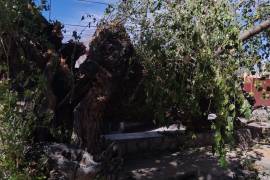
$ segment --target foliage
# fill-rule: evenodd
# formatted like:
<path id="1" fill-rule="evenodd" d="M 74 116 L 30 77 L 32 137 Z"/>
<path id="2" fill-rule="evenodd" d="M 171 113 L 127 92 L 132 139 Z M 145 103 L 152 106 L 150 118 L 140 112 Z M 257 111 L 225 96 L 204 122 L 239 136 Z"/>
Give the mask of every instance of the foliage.
<path id="1" fill-rule="evenodd" d="M 251 66 L 251 58 L 247 58 L 238 39 L 241 27 L 240 27 L 233 9 L 232 3 L 228 1 L 214 0 L 209 1 L 199 0 L 174 1 L 148 0 L 141 1 L 133 0 L 129 0 L 119 4 L 116 10 L 110 14 L 111 17 L 125 23 L 135 43 L 137 50 L 143 58 L 143 62 L 147 75 L 144 81 L 146 87 L 147 101 L 154 108 L 156 120 L 160 122 L 166 121 L 169 109 L 173 106 L 177 108 L 182 114 L 181 120 L 202 118 L 209 113 L 216 113 L 218 118 L 213 124 L 212 128 L 215 129 L 215 150 L 222 157 L 220 162 L 224 164 L 225 147 L 225 139 L 231 139 L 233 131 L 233 121 L 237 115 L 243 114 L 248 115 L 250 106 L 247 106 L 241 91 L 240 84 L 240 80 L 237 76 L 236 72 L 242 66 L 248 67 Z M 221 54 L 215 53 L 221 48 L 225 51 Z M 236 110 L 236 107 L 242 110 Z"/>
<path id="2" fill-rule="evenodd" d="M 27 169 L 28 163 L 25 159 L 24 155 L 24 151 L 27 145 L 32 142 L 35 127 L 45 125 L 40 123 L 49 121 L 40 121 L 45 119 L 49 120 L 51 116 L 42 106 L 45 102 L 43 91 L 45 81 L 38 63 L 41 54 L 43 50 L 39 45 L 44 43 L 44 47 L 52 47 L 45 38 L 46 35 L 41 33 L 44 29 L 40 28 L 44 22 L 41 16 L 39 16 L 39 10 L 30 2 L 26 0 L 5 0 L 0 2 L 0 54 L 0 116 L 0 175 L 0 179 L 30 179 L 34 176 L 36 179 L 44 177 L 41 172 L 31 173 L 31 170 Z M 36 49 L 29 48 L 32 44 Z"/>
<path id="3" fill-rule="evenodd" d="M 25 159 L 24 154 L 24 150 L 29 143 L 32 138 L 32 134 L 33 130 L 36 125 L 35 123 L 38 122 L 38 117 L 35 113 L 36 104 L 40 103 L 39 97 L 41 93 L 38 88 L 34 91 L 26 93 L 25 97 L 31 99 L 31 102 L 27 101 L 18 101 L 18 93 L 9 90 L 7 81 L 2 81 L 0 86 L 2 91 L 1 95 L 0 114 L 1 129 L 0 138 L 0 175 L 1 179 L 31 179 L 28 175 L 32 174 L 26 169 L 28 163 Z M 43 175 L 33 174 L 36 177 Z"/>

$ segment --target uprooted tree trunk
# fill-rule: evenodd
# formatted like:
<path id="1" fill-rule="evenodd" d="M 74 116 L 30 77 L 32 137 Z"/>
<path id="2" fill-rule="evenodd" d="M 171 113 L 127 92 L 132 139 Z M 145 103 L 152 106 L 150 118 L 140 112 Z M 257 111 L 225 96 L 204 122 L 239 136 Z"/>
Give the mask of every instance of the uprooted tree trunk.
<path id="1" fill-rule="evenodd" d="M 47 87 L 47 97 L 49 106 L 53 110 L 55 115 L 52 124 L 56 129 L 60 129 L 60 133 L 56 139 L 63 142 L 70 142 L 71 133 L 74 129 L 74 136 L 78 139 L 77 143 L 83 148 L 87 148 L 88 152 L 97 152 L 101 133 L 103 128 L 103 119 L 107 120 L 114 119 L 127 109 L 124 104 L 130 99 L 134 99 L 134 95 L 138 90 L 137 86 L 142 77 L 142 69 L 141 64 L 134 60 L 134 51 L 129 37 L 123 25 L 111 22 L 113 23 L 100 25 L 95 33 L 90 45 L 88 55 L 86 61 L 80 66 L 79 70 L 74 71 L 75 62 L 85 51 L 84 47 L 80 44 L 76 42 L 71 42 L 63 44 L 60 52 L 61 60 L 53 60 L 53 54 L 48 54 L 50 60 L 46 67 Z M 75 113 L 75 123 L 74 120 L 74 111 Z"/>
<path id="2" fill-rule="evenodd" d="M 79 94 L 83 94 L 82 90 L 88 84 L 89 88 L 86 93 L 86 95 L 78 95 L 73 99 L 74 105 L 78 101 L 78 106 L 76 108 L 76 112 L 74 126 L 75 133 L 79 140 L 81 147 L 85 148 L 92 153 L 97 153 L 98 149 L 98 146 L 103 125 L 103 120 L 110 111 L 113 110 L 112 106 L 116 106 L 123 100 L 116 94 L 121 91 L 122 86 L 121 85 L 127 75 L 129 66 L 129 62 L 133 54 L 133 48 L 127 33 L 122 25 L 111 23 L 112 24 L 101 25 L 97 30 L 91 42 L 87 59 L 80 67 L 80 74 L 84 76 L 78 79 L 76 83 L 78 85 L 80 84 L 74 91 Z M 87 79 L 90 81 L 85 84 L 79 83 Z"/>
<path id="3" fill-rule="evenodd" d="M 8 50 L 5 52 L 0 51 L 0 62 L 4 61 L 6 57 L 10 60 L 6 62 L 10 78 L 12 79 L 11 90 L 20 93 L 24 96 L 25 90 L 38 87 L 41 92 L 37 95 L 41 100 L 35 103 L 35 116 L 37 117 L 33 123 L 33 131 L 31 135 L 33 142 L 38 143 L 44 141 L 52 141 L 70 143 L 71 130 L 75 128 L 75 133 L 80 140 L 80 147 L 86 149 L 92 153 L 101 153 L 98 148 L 104 118 L 106 113 L 114 110 L 111 106 L 121 102 L 121 99 L 116 98 L 112 98 L 123 87 L 122 82 L 125 81 L 129 67 L 130 59 L 133 55 L 133 48 L 127 33 L 122 25 L 113 23 L 100 26 L 97 31 L 91 43 L 89 53 L 86 62 L 81 65 L 79 72 L 74 69 L 75 61 L 83 54 L 85 54 L 85 47 L 80 43 L 76 41 L 71 41 L 65 44 L 62 43 L 61 24 L 47 22 L 38 11 L 38 15 L 43 20 L 41 24 L 33 20 L 33 24 L 41 28 L 37 35 L 25 33 L 1 32 L 1 49 Z M 40 31 L 44 36 L 44 41 L 36 40 L 35 37 L 39 37 Z M 53 121 L 47 112 L 50 108 L 54 115 Z M 39 81 L 42 80 L 42 87 L 38 86 Z M 6 74 L 0 72 L 0 78 Z M 73 123 L 75 110 L 77 115 Z M 30 104 L 32 99 L 27 100 Z M 23 77 L 16 77 L 21 74 Z"/>
<path id="4" fill-rule="evenodd" d="M 101 67 L 99 71 L 96 75 L 96 77 L 92 85 L 92 88 L 89 89 L 85 97 L 81 100 L 76 109 L 76 114 L 74 124 L 74 130 L 79 140 L 80 146 L 87 148 L 87 151 L 95 154 L 98 153 L 99 148 L 98 147 L 101 131 L 102 121 L 104 114 L 105 109 L 111 94 L 111 88 L 112 84 L 111 79 L 111 75 L 107 71 L 102 68 Z"/>

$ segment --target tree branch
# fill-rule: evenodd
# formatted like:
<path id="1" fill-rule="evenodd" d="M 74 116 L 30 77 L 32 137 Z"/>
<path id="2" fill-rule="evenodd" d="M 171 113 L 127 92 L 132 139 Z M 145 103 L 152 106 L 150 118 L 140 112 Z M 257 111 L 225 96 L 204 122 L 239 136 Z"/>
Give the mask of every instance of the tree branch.
<path id="1" fill-rule="evenodd" d="M 239 40 L 242 41 L 242 42 L 247 40 L 267 29 L 270 28 L 270 19 L 264 21 L 263 22 L 256 26 L 255 26 L 239 35 Z M 223 53 L 225 49 L 222 47 L 218 47 L 216 51 L 215 52 L 215 56 L 218 56 L 222 54 Z"/>
<path id="2" fill-rule="evenodd" d="M 259 25 L 252 28 L 246 31 L 241 34 L 240 33 L 239 40 L 241 41 L 245 41 L 258 34 L 263 31 L 268 29 L 269 27 L 270 29 L 270 19 L 269 19 L 265 21 L 264 21 L 260 24 Z"/>

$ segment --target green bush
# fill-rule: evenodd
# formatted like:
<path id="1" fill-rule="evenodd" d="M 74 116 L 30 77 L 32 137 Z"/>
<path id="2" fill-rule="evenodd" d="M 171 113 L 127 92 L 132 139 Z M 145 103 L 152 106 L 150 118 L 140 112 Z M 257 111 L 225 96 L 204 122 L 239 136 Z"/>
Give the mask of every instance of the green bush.
<path id="1" fill-rule="evenodd" d="M 33 169 L 29 169 L 29 161 L 25 159 L 24 155 L 26 147 L 30 145 L 33 141 L 33 133 L 37 126 L 46 126 L 50 118 L 48 111 L 42 107 L 46 102 L 44 94 L 45 81 L 37 62 L 40 60 L 38 54 L 42 54 L 36 49 L 26 47 L 30 42 L 43 45 L 49 47 L 49 44 L 41 33 L 41 27 L 42 19 L 39 11 L 31 1 L 25 0 L 1 0 L 0 3 L 0 88 L 0 179 L 38 179 L 43 177 L 42 171 L 33 171 Z M 34 168 L 43 168 L 38 166 Z"/>

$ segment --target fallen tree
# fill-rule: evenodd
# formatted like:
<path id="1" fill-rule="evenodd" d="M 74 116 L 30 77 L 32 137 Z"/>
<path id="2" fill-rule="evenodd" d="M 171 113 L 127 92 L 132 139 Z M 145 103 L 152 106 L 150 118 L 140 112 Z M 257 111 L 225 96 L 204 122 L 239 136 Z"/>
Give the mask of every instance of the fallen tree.
<path id="1" fill-rule="evenodd" d="M 82 77 L 76 81 L 77 87 L 75 85 L 75 95 L 78 91 L 79 96 L 74 97 L 72 101 L 77 106 L 76 108 L 75 131 L 80 140 L 81 146 L 87 148 L 89 152 L 97 152 L 100 135 L 104 126 L 104 122 L 108 123 L 117 118 L 117 112 L 120 112 L 124 110 L 123 101 L 131 97 L 135 90 L 139 80 L 131 83 L 136 84 L 130 88 L 134 88 L 131 92 L 122 94 L 127 91 L 130 87 L 124 87 L 125 83 L 126 82 L 134 80 L 129 78 L 130 72 L 132 68 L 130 65 L 134 59 L 132 59 L 134 55 L 133 48 L 128 35 L 122 25 L 113 22 L 108 24 L 100 25 L 97 30 L 90 44 L 89 53 L 87 59 L 79 68 L 79 72 Z M 136 78 L 141 74 L 140 70 L 135 73 Z M 90 85 L 81 83 L 86 81 L 88 78 Z M 80 90 L 85 89 L 83 92 Z M 84 88 L 85 86 L 90 88 Z M 80 94 L 87 93 L 84 95 Z"/>
<path id="2" fill-rule="evenodd" d="M 20 2 L 21 6 L 25 7 L 25 14 L 29 19 L 25 18 L 21 18 L 27 22 L 21 21 L 22 27 L 36 30 L 30 35 L 30 30 L 25 31 L 20 27 L 14 27 L 14 32 L 9 31 L 3 20 L 0 24 L 1 36 L 1 43 L 0 60 L 6 68 L 1 70 L 1 81 L 11 80 L 6 82 L 4 98 L 8 98 L 11 93 L 14 99 L 11 103 L 8 99 L 7 103 L 1 111 L 6 112 L 1 119 L 4 128 L 13 125 L 9 120 L 9 114 L 13 109 L 20 108 L 19 116 L 15 118 L 15 127 L 11 128 L 16 132 L 22 132 L 18 128 L 22 122 L 30 123 L 23 127 L 26 132 L 16 139 L 22 150 L 25 145 L 30 145 L 44 141 L 50 141 L 71 143 L 71 137 L 73 129 L 79 140 L 78 144 L 80 148 L 85 148 L 90 152 L 100 155 L 106 148 L 99 147 L 100 141 L 100 135 L 103 129 L 103 119 L 107 116 L 107 120 L 112 116 L 115 106 L 122 107 L 117 110 L 120 112 L 125 108 L 121 97 L 127 101 L 133 96 L 142 75 L 142 69 L 139 64 L 133 58 L 134 54 L 133 47 L 123 25 L 117 23 L 103 24 L 99 26 L 91 43 L 89 53 L 85 62 L 81 65 L 79 69 L 75 69 L 76 60 L 82 55 L 86 53 L 85 47 L 82 43 L 75 41 L 70 41 L 67 43 L 62 43 L 63 36 L 61 32 L 63 26 L 58 22 L 51 23 L 46 20 L 36 8 L 34 4 L 29 4 L 26 2 Z M 4 149 L 0 153 L 1 157 L 7 157 L 12 161 L 23 167 L 28 171 L 27 165 L 18 162 L 25 162 L 22 157 L 23 153 L 17 153 L 18 149 Z M 2 139 L 2 137 L 9 138 L 11 132 L 7 130 L 1 132 L 1 141 L 10 142 L 15 141 L 8 139 Z M 7 16 L 12 12 L 9 8 L 13 9 L 14 5 L 10 2 L 8 8 L 3 7 Z M 9 172 L 11 175 L 15 167 L 11 172 L 9 167 L 3 167 L 3 173 Z M 133 72 L 134 68 L 130 64 L 136 64 L 137 69 Z M 130 87 L 125 87 L 125 84 L 130 84 Z M 16 93 L 20 95 L 18 100 Z M 74 110 L 76 117 L 74 122 Z M 35 172 L 32 176 L 38 176 Z M 113 118 L 117 119 L 115 113 Z M 34 23 L 29 24 L 30 20 Z M 124 92 L 124 98 L 121 92 Z M 21 141 L 25 141 L 22 145 Z"/>
<path id="3" fill-rule="evenodd" d="M 142 26 L 141 36 L 136 47 L 144 62 L 144 68 L 141 64 L 123 24 L 116 21 L 100 24 L 91 42 L 86 61 L 76 70 L 74 66 L 77 59 L 86 52 L 83 44 L 76 41 L 62 43 L 62 24 L 58 22 L 49 23 L 34 6 L 26 1 L 17 1 L 20 6 L 16 7 L 12 1 L 0 2 L 2 11 L 0 13 L 1 17 L 15 17 L 9 22 L 4 18 L 0 20 L 1 41 L 0 62 L 5 65 L 0 70 L 1 79 L 4 83 L 2 97 L 4 105 L 1 109 L 1 121 L 3 125 L 4 143 L 9 142 L 8 146 L 13 148 L 10 152 L 6 149 L 0 152 L 3 157 L 10 157 L 9 162 L 14 162 L 13 169 L 23 166 L 20 154 L 17 149 L 23 149 L 22 146 L 15 148 L 11 145 L 45 141 L 53 141 L 71 143 L 72 132 L 75 136 L 74 140 L 78 146 L 94 154 L 99 154 L 105 149 L 100 146 L 100 135 L 104 130 L 104 124 L 117 122 L 141 116 L 143 120 L 161 120 L 168 119 L 172 116 L 177 120 L 192 121 L 192 126 L 201 128 L 203 123 L 198 117 L 205 120 L 205 113 L 212 111 L 217 111 L 221 120 L 217 127 L 216 138 L 221 155 L 222 155 L 224 142 L 221 136 L 225 134 L 225 129 L 232 131 L 232 121 L 229 117 L 236 117 L 236 106 L 241 104 L 241 97 L 236 99 L 235 90 L 235 83 L 233 73 L 239 64 L 234 64 L 235 57 L 231 55 L 217 61 L 208 61 L 214 59 L 213 44 L 217 45 L 221 42 L 233 41 L 233 45 L 237 45 L 234 38 L 236 32 L 230 31 L 235 25 L 220 16 L 206 14 L 198 10 L 202 6 L 191 4 L 179 4 L 164 6 L 169 12 L 154 15 L 149 20 L 156 19 L 158 23 L 153 26 Z M 267 21 L 260 26 L 252 29 L 243 34 L 239 39 L 243 41 L 270 27 Z M 217 12 L 225 12 L 229 15 L 226 3 L 221 6 L 214 6 L 210 3 L 206 3 L 213 14 Z M 205 30 L 190 21 L 195 16 L 200 19 Z M 230 36 L 226 36 L 219 28 L 227 23 Z M 208 32 L 220 32 L 205 38 Z M 24 7 L 22 15 L 18 12 L 18 7 Z M 148 75 L 144 82 L 143 71 Z M 201 17 L 206 15 L 211 23 Z M 144 108 L 145 104 L 150 105 L 150 109 Z M 172 12 L 178 19 L 171 18 Z M 188 15 L 189 19 L 180 19 Z M 230 67 L 225 70 L 221 67 Z M 192 6 L 194 11 L 189 11 Z M 19 139 L 19 144 L 14 142 Z M 146 23 L 144 18 L 142 25 Z M 148 71 L 144 71 L 145 66 Z M 149 112 L 145 113 L 141 109 Z M 25 129 L 27 133 L 23 134 Z"/>

